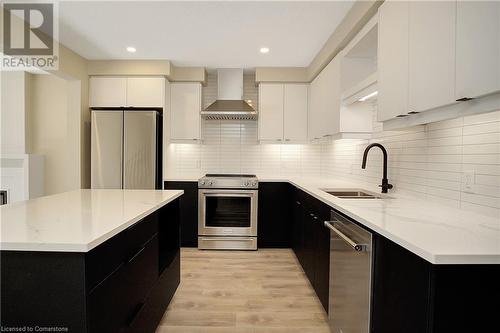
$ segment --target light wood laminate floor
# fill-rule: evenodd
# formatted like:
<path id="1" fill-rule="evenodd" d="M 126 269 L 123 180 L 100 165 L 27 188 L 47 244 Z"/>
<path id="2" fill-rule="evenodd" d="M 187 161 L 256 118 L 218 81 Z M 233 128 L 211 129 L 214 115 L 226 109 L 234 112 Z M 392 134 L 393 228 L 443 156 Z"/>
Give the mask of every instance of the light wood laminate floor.
<path id="1" fill-rule="evenodd" d="M 291 249 L 260 249 L 256 251 L 203 251 L 184 247 L 181 251 L 181 282 L 174 297 L 161 322 L 156 333 L 302 333 L 329 333 L 326 314 Z"/>

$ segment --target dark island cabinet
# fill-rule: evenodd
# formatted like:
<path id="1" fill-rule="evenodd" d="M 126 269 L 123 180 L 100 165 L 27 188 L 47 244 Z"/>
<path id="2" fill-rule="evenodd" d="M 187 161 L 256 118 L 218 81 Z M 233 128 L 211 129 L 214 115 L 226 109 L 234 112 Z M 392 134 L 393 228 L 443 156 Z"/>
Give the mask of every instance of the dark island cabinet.
<path id="1" fill-rule="evenodd" d="M 87 253 L 63 252 L 1 251 L 1 328 L 18 327 L 49 327 L 66 329 L 70 332 L 94 333 L 101 332 L 111 333 L 154 332 L 180 281 L 179 200 L 177 199 L 139 221 Z"/>
<path id="2" fill-rule="evenodd" d="M 180 212 L 179 210 L 181 227 L 181 247 L 198 247 L 198 181 L 164 181 L 164 189 L 184 190 L 184 194 L 180 199 Z"/>

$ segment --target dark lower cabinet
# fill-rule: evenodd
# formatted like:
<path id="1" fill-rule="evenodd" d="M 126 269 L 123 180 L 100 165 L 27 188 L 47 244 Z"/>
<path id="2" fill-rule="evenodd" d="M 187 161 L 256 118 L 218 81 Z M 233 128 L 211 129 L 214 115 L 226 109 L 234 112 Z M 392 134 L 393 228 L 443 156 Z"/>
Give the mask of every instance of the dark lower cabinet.
<path id="1" fill-rule="evenodd" d="M 283 182 L 259 182 L 258 199 L 258 248 L 290 248 L 290 238 L 291 234 L 290 221 L 291 214 L 290 209 L 290 195 L 291 185 Z"/>
<path id="2" fill-rule="evenodd" d="M 373 254 L 374 259 L 372 281 L 372 309 L 371 320 L 372 332 L 406 332 L 411 333 L 428 332 L 428 324 L 430 317 L 429 307 L 431 300 L 430 288 L 431 280 L 431 271 L 427 261 L 407 251 L 396 244 L 382 237 L 373 236 L 374 249 Z"/>
<path id="3" fill-rule="evenodd" d="M 330 256 L 330 232 L 324 225 L 324 221 L 328 220 L 328 214 L 325 214 L 325 208 L 329 213 L 329 207 L 323 206 L 322 208 L 323 212 L 319 211 L 318 219 L 315 220 L 315 234 L 316 244 L 314 254 L 315 254 L 314 259 L 315 260 L 314 267 L 315 273 L 313 286 L 325 310 L 328 312 L 329 298 Z"/>
<path id="4" fill-rule="evenodd" d="M 181 247 L 198 247 L 198 182 L 194 181 L 164 181 L 164 189 L 170 189 L 183 190 L 184 194 L 180 199 L 180 208 L 179 215 L 181 226 Z"/>
<path id="5" fill-rule="evenodd" d="M 1 313 L 0 324 L 3 330 L 10 327 L 58 327 L 73 332 L 91 333 L 98 332 L 114 333 L 133 332 L 154 332 L 180 281 L 179 200 L 175 200 L 164 207 L 147 216 L 132 226 L 86 253 L 10 251 L 1 251 Z"/>
<path id="6" fill-rule="evenodd" d="M 500 332 L 500 323 L 498 316 L 500 305 L 500 265 L 434 265 L 387 239 L 376 235 L 374 253 L 372 298 L 371 333 L 455 333 L 478 332 Z"/>
<path id="7" fill-rule="evenodd" d="M 330 208 L 326 205 L 298 189 L 292 189 L 291 202 L 292 206 L 291 245 L 304 271 L 326 311 L 328 311 L 329 289 L 330 240 L 330 234 L 328 230 L 324 225 L 324 221 L 328 220 Z"/>

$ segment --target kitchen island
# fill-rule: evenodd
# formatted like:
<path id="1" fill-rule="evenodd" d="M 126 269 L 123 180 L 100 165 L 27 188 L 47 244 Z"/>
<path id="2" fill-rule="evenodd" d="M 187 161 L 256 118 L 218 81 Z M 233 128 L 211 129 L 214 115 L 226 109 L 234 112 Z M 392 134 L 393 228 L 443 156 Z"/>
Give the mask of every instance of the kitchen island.
<path id="1" fill-rule="evenodd" d="M 78 190 L 7 205 L 0 207 L 1 221 L 1 330 L 53 329 L 51 331 L 84 332 L 154 332 L 180 281 L 179 223 L 178 214 L 179 198 L 184 191 L 122 190 Z"/>

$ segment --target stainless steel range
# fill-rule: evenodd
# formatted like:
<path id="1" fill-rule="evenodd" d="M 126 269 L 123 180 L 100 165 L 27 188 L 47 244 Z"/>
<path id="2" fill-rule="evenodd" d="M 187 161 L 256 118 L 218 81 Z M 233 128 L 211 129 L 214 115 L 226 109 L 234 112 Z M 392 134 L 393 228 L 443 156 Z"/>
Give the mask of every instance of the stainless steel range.
<path id="1" fill-rule="evenodd" d="M 258 191 L 258 178 L 254 175 L 226 174 L 208 174 L 198 180 L 199 196 L 198 243 L 198 249 L 257 250 L 257 213 Z"/>

